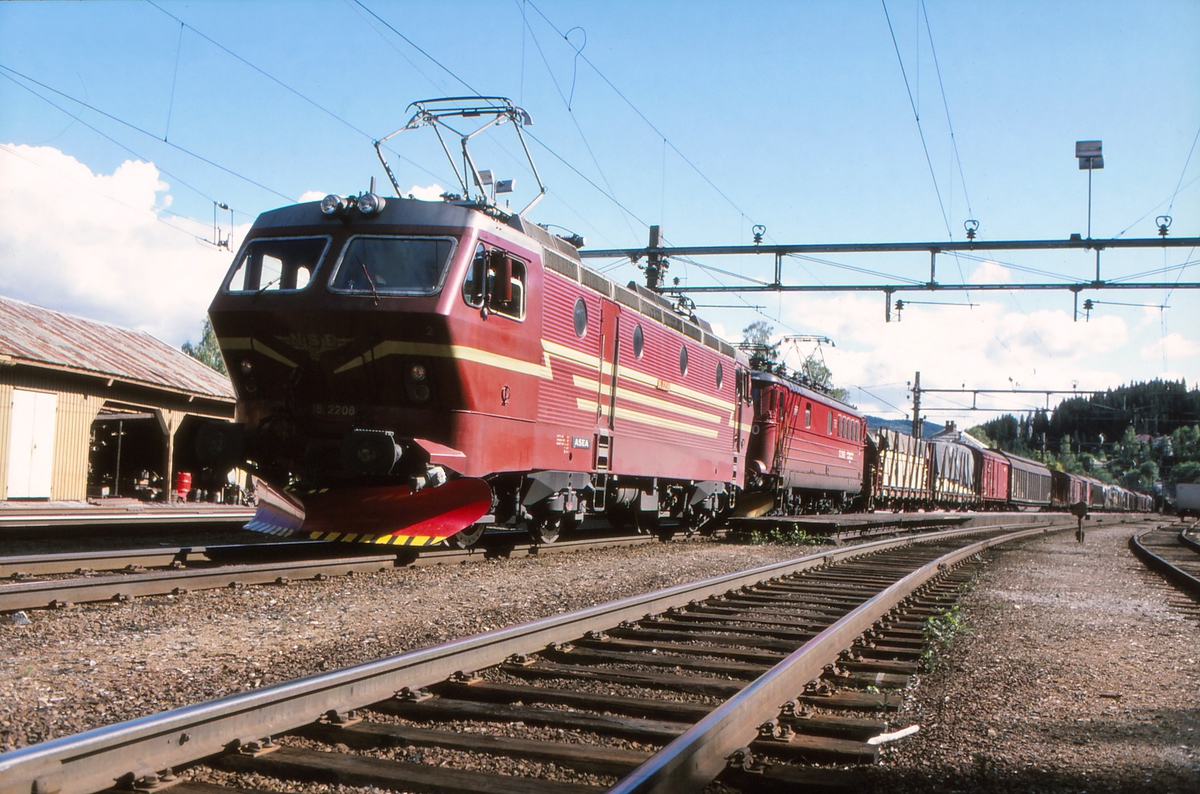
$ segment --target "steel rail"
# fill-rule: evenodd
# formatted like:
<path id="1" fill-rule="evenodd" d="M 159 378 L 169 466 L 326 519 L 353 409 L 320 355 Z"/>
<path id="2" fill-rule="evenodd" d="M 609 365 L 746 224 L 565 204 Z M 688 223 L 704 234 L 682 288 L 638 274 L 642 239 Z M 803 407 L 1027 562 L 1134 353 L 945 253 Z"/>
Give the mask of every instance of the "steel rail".
<path id="1" fill-rule="evenodd" d="M 795 698 L 808 682 L 819 677 L 826 665 L 835 661 L 839 654 L 880 618 L 940 572 L 996 545 L 1046 532 L 1045 526 L 1015 532 L 981 541 L 949 553 L 907 575 L 855 609 L 819 634 L 653 756 L 635 771 L 608 790 L 608 794 L 647 794 L 651 792 L 666 794 L 702 790 L 724 769 L 728 755 L 751 742 L 759 725 L 777 715 L 780 704 Z"/>
<path id="2" fill-rule="evenodd" d="M 82 569 L 93 571 L 116 571 L 131 567 L 167 567 L 173 564 L 210 563 L 239 554 L 254 557 L 291 555 L 292 560 L 298 559 L 301 552 L 316 550 L 338 550 L 340 556 L 378 556 L 380 550 L 372 545 L 303 540 L 299 541 L 264 541 L 241 544 L 225 544 L 214 546 L 186 546 L 65 552 L 61 553 L 0 556 L 0 579 L 24 576 L 74 573 Z M 410 565 L 425 565 L 458 562 L 475 557 L 515 557 L 618 545 L 637 545 L 653 542 L 655 538 L 645 535 L 586 538 L 556 542 L 553 546 L 539 546 L 530 542 L 514 543 L 501 538 L 495 545 L 480 545 L 467 550 L 440 548 L 423 550 Z"/>
<path id="3" fill-rule="evenodd" d="M 1200 541 L 1190 536 L 1188 531 L 1194 531 L 1196 527 L 1195 523 L 1189 527 L 1186 527 L 1180 531 L 1180 540 L 1181 544 L 1200 554 Z"/>
<path id="4" fill-rule="evenodd" d="M 193 569 L 177 569 L 88 577 L 26 581 L 0 585 L 0 613 L 68 604 L 114 600 L 165 594 L 184 591 L 270 583 L 344 574 L 351 572 L 372 572 L 396 566 L 398 562 L 396 553 L 363 557 L 347 557 L 325 560 L 307 560 L 251 565 L 240 565 Z"/>
<path id="5" fill-rule="evenodd" d="M 194 546 L 84 551 L 47 554 L 31 554 L 0 557 L 0 577 L 10 578 L 16 575 L 39 575 L 73 573 L 81 569 L 96 571 L 109 571 L 125 569 L 131 566 L 144 567 L 166 567 L 175 563 L 212 562 L 215 555 L 227 555 L 241 552 L 265 554 L 295 552 L 306 549 L 331 547 L 329 543 L 320 541 L 276 542 L 263 542 L 248 544 L 229 544 L 217 546 Z"/>
<path id="6" fill-rule="evenodd" d="M 1169 580 L 1173 582 L 1195 594 L 1200 594 L 1200 579 L 1188 573 L 1161 556 L 1153 552 L 1142 542 L 1142 538 L 1152 532 L 1158 531 L 1162 527 L 1154 527 L 1132 534 L 1129 540 L 1129 545 L 1132 552 L 1143 561 L 1146 566 L 1159 573 Z"/>
<path id="7" fill-rule="evenodd" d="M 254 517 L 254 508 L 224 507 L 186 509 L 137 507 L 133 509 L 96 507 L 65 510 L 49 508 L 28 509 L 6 508 L 0 510 L 0 529 L 15 529 L 83 526 L 128 525 L 246 523 Z"/>
<path id="8" fill-rule="evenodd" d="M 666 589 L 494 631 L 323 674 L 308 677 L 63 738 L 0 755 L 0 794 L 24 794 L 45 791 L 57 794 L 88 794 L 111 786 L 115 779 L 127 773 L 180 767 L 229 749 L 232 738 L 257 740 L 299 728 L 332 711 L 343 713 L 387 699 L 406 686 L 413 690 L 434 685 L 457 672 L 475 670 L 499 664 L 512 655 L 534 653 L 555 642 L 567 642 L 592 631 L 605 630 L 621 622 L 683 606 L 696 599 L 874 552 L 906 547 L 920 541 L 907 536 L 838 549 Z M 925 539 L 946 540 L 997 530 L 1006 524 L 938 532 Z M 1064 528 L 1049 524 L 1019 532 L 1017 537 Z"/>

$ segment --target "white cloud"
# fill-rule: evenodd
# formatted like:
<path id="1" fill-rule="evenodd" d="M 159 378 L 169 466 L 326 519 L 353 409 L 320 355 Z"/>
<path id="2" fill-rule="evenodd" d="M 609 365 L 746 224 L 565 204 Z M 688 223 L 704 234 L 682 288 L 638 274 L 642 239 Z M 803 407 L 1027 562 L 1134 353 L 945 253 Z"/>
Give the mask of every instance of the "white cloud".
<path id="1" fill-rule="evenodd" d="M 1009 283 L 1011 279 L 1011 270 L 992 260 L 988 260 L 977 265 L 966 282 L 975 284 L 990 283 Z"/>
<path id="2" fill-rule="evenodd" d="M 1063 389 L 1077 382 L 1080 388 L 1105 388 L 1125 381 L 1113 354 L 1129 342 L 1129 331 L 1123 319 L 1109 316 L 1093 319 L 1091 323 L 1073 322 L 1070 311 L 1044 310 L 1027 313 L 1014 312 L 999 301 L 976 303 L 974 307 L 930 305 L 921 301 L 955 301 L 955 297 L 914 295 L 899 321 L 885 322 L 882 297 L 826 296 L 797 300 L 783 312 L 787 325 L 831 336 L 837 346 L 822 349 L 837 385 L 851 387 L 851 399 L 869 412 L 895 416 L 894 410 L 852 387 L 860 384 L 899 408 L 910 410 L 904 386 L 919 370 L 924 388 L 996 388 Z M 992 405 L 1016 409 L 1045 404 L 1045 398 L 1037 395 L 1005 395 L 988 403 L 981 397 L 978 406 Z M 930 421 L 940 423 L 951 418 L 963 425 L 987 421 L 994 413 L 928 413 Z M 969 394 L 932 398 L 925 405 L 972 405 Z"/>
<path id="3" fill-rule="evenodd" d="M 429 186 L 425 187 L 414 185 L 407 194 L 418 199 L 431 201 L 440 199 L 441 195 L 447 191 L 439 184 L 435 183 Z"/>
<path id="4" fill-rule="evenodd" d="M 327 192 L 310 190 L 303 193 L 300 197 L 299 202 L 304 203 L 302 202 L 318 201 L 323 200 L 328 194 Z"/>
<path id="5" fill-rule="evenodd" d="M 1150 361 L 1161 361 L 1164 357 L 1169 360 L 1191 357 L 1200 353 L 1200 345 L 1186 338 L 1181 333 L 1172 333 L 1163 337 L 1156 342 L 1141 348 L 1140 354 L 1142 359 Z"/>
<path id="6" fill-rule="evenodd" d="M 0 293 L 49 308 L 145 330 L 171 344 L 198 338 L 206 309 L 231 259 L 230 252 L 196 241 L 212 237 L 212 224 L 158 212 L 170 203 L 169 186 L 152 163 L 126 161 L 111 174 L 93 174 L 87 166 L 53 148 L 0 144 L 0 204 L 5 208 L 0 223 Z M 233 233 L 235 241 L 246 233 L 244 228 Z"/>

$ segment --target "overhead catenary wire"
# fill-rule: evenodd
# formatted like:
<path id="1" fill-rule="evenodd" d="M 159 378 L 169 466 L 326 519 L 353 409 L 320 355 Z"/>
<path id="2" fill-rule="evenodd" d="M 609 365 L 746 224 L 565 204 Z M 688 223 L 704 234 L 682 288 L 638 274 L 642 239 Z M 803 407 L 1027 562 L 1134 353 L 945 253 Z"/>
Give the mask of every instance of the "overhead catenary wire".
<path id="1" fill-rule="evenodd" d="M 1197 133 L 1190 148 L 1182 170 L 1175 190 L 1172 195 L 1170 204 L 1168 208 L 1167 213 L 1169 214 L 1173 208 L 1174 202 L 1178 194 L 1192 157 L 1196 148 L 1198 140 L 1200 142 L 1200 128 L 1198 128 Z"/>
<path id="2" fill-rule="evenodd" d="M 886 6 L 886 0 L 881 0 L 887 23 L 901 71 L 906 90 L 918 129 L 920 138 L 940 209 L 948 236 L 952 239 L 953 235 L 934 169 L 917 107 L 899 49 L 891 19 Z"/>
<path id="3" fill-rule="evenodd" d="M 457 74 L 431 55 L 360 0 L 351 0 L 356 4 L 420 53 L 462 85 L 470 92 L 476 96 L 482 96 L 481 92 L 468 83 Z"/>
<path id="4" fill-rule="evenodd" d="M 173 224 L 158 216 L 159 212 L 188 221 L 199 224 L 200 222 L 161 207 L 152 206 L 148 208 L 135 206 L 99 189 L 94 184 L 85 184 L 74 178 L 50 167 L 46 164 L 24 155 L 7 144 L 0 143 L 0 150 L 71 182 L 87 189 L 115 203 L 139 213 L 151 210 L 155 213 L 154 219 L 158 222 L 173 230 L 192 238 L 196 240 L 196 232 L 187 230 Z"/>
<path id="5" fill-rule="evenodd" d="M 957 163 L 960 179 L 963 189 L 965 202 L 970 216 L 974 216 L 970 201 L 961 160 L 957 146 L 957 142 L 951 118 L 949 106 L 933 39 L 928 13 L 924 0 L 921 0 L 920 6 L 928 36 L 936 73 L 945 111 L 954 156 Z"/>
<path id="6" fill-rule="evenodd" d="M 228 174 L 291 202 L 296 199 L 285 194 L 201 155 L 169 141 L 163 141 L 154 134 L 133 124 L 39 81 L 5 65 L 0 63 L 0 69 L 7 71 L 55 94 L 78 104 L 128 128 L 154 139 L 180 152 L 216 168 Z"/>
<path id="7" fill-rule="evenodd" d="M 652 130 L 694 171 L 719 195 L 744 218 L 752 218 L 738 204 L 723 191 L 652 122 L 587 56 L 579 51 L 579 56 L 617 95 Z M 532 9 L 561 37 L 570 45 L 570 41 L 564 32 L 560 30 L 532 0 L 525 0 Z"/>
<path id="8" fill-rule="evenodd" d="M 573 74 L 571 93 L 571 98 L 565 96 L 552 70 L 535 32 L 529 27 L 528 31 L 550 78 L 567 111 L 567 113 L 595 167 L 606 187 L 608 193 L 616 204 L 624 210 L 624 206 L 617 198 L 616 192 L 600 164 L 591 145 L 582 129 L 572 108 L 575 85 L 575 78 Z M 636 237 L 636 233 L 629 224 L 627 216 L 623 215 L 623 219 L 628 227 L 630 235 Z M 522 19 L 528 28 L 528 20 L 522 12 Z M 581 51 L 576 49 L 576 64 Z"/>
<path id="9" fill-rule="evenodd" d="M 164 142 L 168 139 L 172 114 L 176 91 L 182 45 L 183 35 L 185 28 L 184 24 L 180 22 L 179 34 L 177 44 L 177 48 L 169 103 L 166 124 L 163 138 Z"/>
<path id="10" fill-rule="evenodd" d="M 238 53 L 156 4 L 153 0 L 146 0 L 149 4 L 167 16 L 183 25 L 211 44 L 227 54 L 340 123 L 367 140 L 373 142 L 374 137 L 348 120 L 322 105 L 313 99 Z M 361 6 L 424 55 L 426 53 L 363 5 Z M 395 153 L 403 160 L 436 178 L 436 175 L 401 154 Z"/>
<path id="11" fill-rule="evenodd" d="M 114 116 L 85 103 L 0 64 L 0 69 L 11 72 L 41 87 L 141 133 L 243 180 L 290 202 L 292 198 L 282 193 L 169 142 L 165 140 L 161 141 L 154 135 Z M 152 162 L 152 158 L 148 158 L 110 136 L 69 111 L 33 90 L 11 76 L 0 72 L 2 76 L 86 127 L 107 140 L 145 162 Z M 207 199 L 214 202 L 218 200 L 165 169 L 159 168 L 158 170 Z"/>
<path id="12" fill-rule="evenodd" d="M 211 44 L 319 110 L 352 130 L 369 139 L 373 137 L 366 132 L 286 83 L 191 25 L 160 6 L 153 0 L 146 0 L 147 3 L 167 16 L 183 25 Z"/>

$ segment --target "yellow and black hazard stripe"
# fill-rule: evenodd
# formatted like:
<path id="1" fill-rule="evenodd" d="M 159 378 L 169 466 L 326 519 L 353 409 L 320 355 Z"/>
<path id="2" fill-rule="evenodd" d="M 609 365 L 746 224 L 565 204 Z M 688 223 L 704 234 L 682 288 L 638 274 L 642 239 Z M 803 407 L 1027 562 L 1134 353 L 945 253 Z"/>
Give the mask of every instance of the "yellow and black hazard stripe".
<path id="1" fill-rule="evenodd" d="M 316 540 L 348 542 L 356 542 L 383 545 L 413 547 L 421 547 L 436 544 L 446 539 L 429 536 L 395 534 L 391 535 L 373 535 L 365 533 L 315 532 L 306 532 L 309 539 Z"/>

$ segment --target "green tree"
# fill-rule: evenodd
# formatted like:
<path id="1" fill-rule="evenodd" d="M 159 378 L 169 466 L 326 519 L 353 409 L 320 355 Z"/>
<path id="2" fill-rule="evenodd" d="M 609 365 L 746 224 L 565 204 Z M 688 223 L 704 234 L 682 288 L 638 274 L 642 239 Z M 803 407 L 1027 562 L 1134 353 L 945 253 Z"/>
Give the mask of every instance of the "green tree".
<path id="1" fill-rule="evenodd" d="M 836 399 L 845 401 L 849 395 L 848 390 L 834 386 L 831 371 L 824 361 L 811 354 L 804 361 L 801 366 L 800 373 L 804 378 L 824 390 Z"/>
<path id="2" fill-rule="evenodd" d="M 182 345 L 182 351 L 208 366 L 224 375 L 228 375 L 210 319 L 206 318 L 203 325 L 200 342 L 193 346 L 189 340 Z"/>
<path id="3" fill-rule="evenodd" d="M 761 320 L 753 323 L 743 329 L 743 342 L 741 347 L 749 353 L 750 365 L 751 369 L 782 375 L 785 371 L 785 367 L 779 361 L 779 354 L 780 342 L 771 343 L 770 340 L 774 330 L 773 326 Z"/>
<path id="4" fill-rule="evenodd" d="M 996 444 L 987 431 L 982 425 L 977 425 L 967 430 L 966 433 L 990 448 L 996 448 Z"/>
<path id="5" fill-rule="evenodd" d="M 1200 461 L 1188 461 L 1184 463 L 1175 465 L 1171 471 L 1171 479 L 1177 483 L 1183 483 L 1200 482 Z"/>

